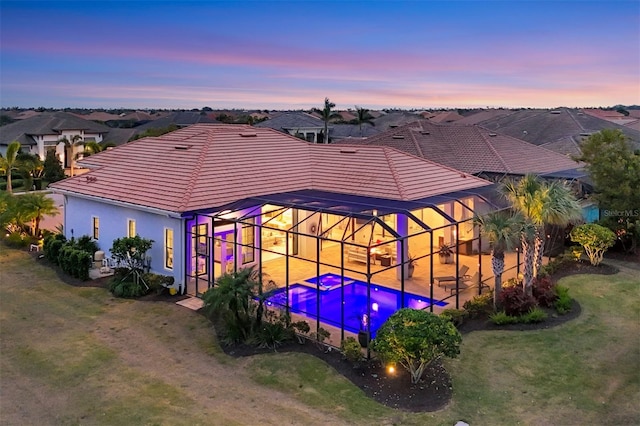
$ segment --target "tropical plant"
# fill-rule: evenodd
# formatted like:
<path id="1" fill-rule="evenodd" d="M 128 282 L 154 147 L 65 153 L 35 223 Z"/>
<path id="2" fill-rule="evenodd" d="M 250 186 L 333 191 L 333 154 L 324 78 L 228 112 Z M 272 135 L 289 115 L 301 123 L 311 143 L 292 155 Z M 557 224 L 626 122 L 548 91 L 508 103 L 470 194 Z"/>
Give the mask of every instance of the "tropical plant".
<path id="1" fill-rule="evenodd" d="M 531 294 L 532 278 L 539 272 L 542 265 L 542 259 L 546 237 L 544 230 L 546 224 L 565 226 L 581 218 L 581 208 L 575 197 L 566 185 L 557 181 L 549 182 L 544 181 L 533 175 L 526 175 L 519 181 L 508 180 L 503 184 L 502 191 L 511 204 L 513 209 L 522 215 L 523 219 L 520 231 L 520 237 L 524 259 L 524 275 L 523 286 L 527 294 Z"/>
<path id="2" fill-rule="evenodd" d="M 20 205 L 21 203 L 25 218 L 33 222 L 32 230 L 31 234 L 35 237 L 40 236 L 40 224 L 42 219 L 45 215 L 52 216 L 56 216 L 59 212 L 53 199 L 42 193 L 27 193 L 16 198 Z"/>
<path id="3" fill-rule="evenodd" d="M 100 143 L 93 141 L 88 141 L 84 143 L 84 150 L 81 154 L 85 157 L 95 154 L 116 146 L 114 143 Z"/>
<path id="4" fill-rule="evenodd" d="M 616 234 L 606 227 L 596 224 L 583 224 L 572 229 L 570 235 L 572 241 L 582 245 L 590 261 L 591 265 L 596 266 L 600 264 L 607 249 L 614 245 L 616 238 Z"/>
<path id="5" fill-rule="evenodd" d="M 349 336 L 341 342 L 340 350 L 346 360 L 352 363 L 356 364 L 362 360 L 363 356 L 361 346 L 359 342 L 353 337 Z"/>
<path id="6" fill-rule="evenodd" d="M 70 171 L 70 175 L 74 177 L 74 172 L 76 156 L 76 151 L 75 147 L 84 144 L 83 137 L 78 134 L 71 136 L 71 139 L 65 136 L 61 137 L 58 141 L 60 143 L 64 143 L 65 147 L 65 157 L 69 159 Z"/>
<path id="7" fill-rule="evenodd" d="M 6 175 L 7 181 L 7 192 L 12 193 L 12 172 L 18 170 L 20 165 L 18 158 L 18 154 L 20 150 L 21 146 L 19 141 L 12 141 L 8 146 L 4 157 L 0 153 L 0 171 Z"/>
<path id="8" fill-rule="evenodd" d="M 375 338 L 372 343 L 372 348 L 384 362 L 401 364 L 410 374 L 412 384 L 418 383 L 429 364 L 444 356 L 454 358 L 459 354 L 462 339 L 459 332 L 450 320 L 426 311 L 404 308 L 397 311 L 380 327 Z"/>
<path id="9" fill-rule="evenodd" d="M 232 342 L 243 342 L 250 336 L 251 330 L 254 305 L 251 301 L 254 289 L 258 285 L 252 278 L 252 268 L 245 268 L 231 273 L 226 273 L 220 276 L 216 281 L 213 287 L 208 290 L 203 294 L 204 308 L 205 312 L 211 317 L 215 315 L 219 316 L 225 323 L 227 330 L 227 338 Z"/>
<path id="10" fill-rule="evenodd" d="M 321 117 L 324 122 L 324 143 L 329 144 L 328 124 L 331 120 L 336 119 L 342 118 L 340 114 L 332 111 L 332 110 L 336 105 L 330 101 L 327 96 L 324 101 L 324 107 L 321 109 L 314 109 Z"/>
<path id="11" fill-rule="evenodd" d="M 126 237 L 115 239 L 110 250 L 113 258 L 119 265 L 123 265 L 128 271 L 123 280 L 130 276 L 133 276 L 133 280 L 137 285 L 140 281 L 148 289 L 147 285 L 142 277 L 145 266 L 148 266 L 148 259 L 146 255 L 147 251 L 151 249 L 154 240 L 146 239 L 137 235 L 134 237 Z"/>
<path id="12" fill-rule="evenodd" d="M 359 126 L 360 136 L 363 136 L 362 128 L 362 124 L 367 123 L 371 125 L 371 126 L 375 126 L 375 123 L 373 121 L 374 117 L 370 114 L 370 110 L 360 107 L 356 105 L 355 107 L 356 111 L 356 121 Z"/>
<path id="13" fill-rule="evenodd" d="M 479 226 L 481 234 L 485 236 L 489 241 L 492 248 L 492 270 L 495 282 L 494 289 L 494 307 L 499 307 L 499 297 L 502 287 L 502 275 L 504 271 L 505 264 L 504 259 L 505 255 L 505 251 L 511 251 L 517 244 L 517 238 L 521 229 L 522 217 L 518 214 L 513 214 L 503 211 L 498 211 L 481 216 L 477 216 L 473 221 Z"/>

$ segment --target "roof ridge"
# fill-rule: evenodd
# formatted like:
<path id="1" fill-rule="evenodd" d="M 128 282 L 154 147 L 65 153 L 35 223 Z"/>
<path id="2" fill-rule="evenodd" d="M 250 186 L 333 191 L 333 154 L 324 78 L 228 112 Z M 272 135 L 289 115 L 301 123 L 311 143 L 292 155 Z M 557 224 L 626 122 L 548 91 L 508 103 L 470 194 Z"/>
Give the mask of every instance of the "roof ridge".
<path id="1" fill-rule="evenodd" d="M 414 134 L 415 132 L 410 130 L 416 130 L 414 129 L 410 129 L 409 133 L 411 137 L 413 143 L 418 153 L 421 158 L 425 158 L 425 157 L 420 145 L 417 140 Z M 422 123 L 420 123 L 420 131 L 424 131 L 424 126 L 423 128 Z"/>
<path id="2" fill-rule="evenodd" d="M 586 130 L 582 124 L 577 120 L 570 111 L 568 108 L 566 111 L 567 113 L 573 121 L 577 124 L 580 129 L 580 130 L 584 131 Z M 595 118 L 599 118 L 601 117 L 597 117 Z"/>
<path id="3" fill-rule="evenodd" d="M 390 154 L 390 151 L 388 147 L 382 146 L 382 150 L 396 185 L 394 185 L 398 188 L 398 192 L 402 200 L 406 199 L 406 192 L 404 188 L 401 183 L 400 177 L 398 173 L 392 158 Z"/>
<path id="4" fill-rule="evenodd" d="M 492 144 L 487 138 L 485 134 L 481 131 L 479 126 L 474 128 L 477 130 L 481 137 L 488 146 L 489 148 L 499 160 L 508 172 L 512 172 L 512 170 L 504 159 L 495 148 Z"/>
<path id="5" fill-rule="evenodd" d="M 179 209 L 186 209 L 196 182 L 197 182 L 200 171 L 204 163 L 208 153 L 210 145 L 212 145 L 213 132 L 207 132 L 207 139 L 202 148 L 197 162 L 195 166 L 192 170 L 192 172 L 188 182 L 187 183 L 187 187 L 179 205 Z M 189 139 L 194 136 L 190 136 L 185 139 Z"/>

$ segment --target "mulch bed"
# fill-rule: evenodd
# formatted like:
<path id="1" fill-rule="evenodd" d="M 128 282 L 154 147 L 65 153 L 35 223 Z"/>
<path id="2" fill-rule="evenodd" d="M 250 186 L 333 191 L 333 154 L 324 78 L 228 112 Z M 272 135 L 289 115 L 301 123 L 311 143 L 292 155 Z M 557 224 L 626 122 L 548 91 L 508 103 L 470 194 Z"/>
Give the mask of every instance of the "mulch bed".
<path id="1" fill-rule="evenodd" d="M 310 354 L 321 359 L 358 387 L 369 397 L 386 406 L 412 412 L 429 412 L 444 408 L 449 402 L 452 396 L 451 378 L 439 360 L 433 362 L 426 370 L 419 384 L 411 384 L 409 373 L 398 365 L 394 373 L 388 373 L 380 361 L 376 360 L 361 363 L 354 367 L 350 362 L 346 361 L 338 350 L 319 349 L 312 341 L 305 344 L 290 342 L 278 348 L 278 352 L 298 352 Z M 537 324 L 514 324 L 503 326 L 496 326 L 486 318 L 467 319 L 460 328 L 462 334 L 480 330 L 511 330 L 516 331 L 546 329 L 568 322 L 580 315 L 581 308 L 578 302 L 574 300 L 572 310 L 564 316 L 550 311 L 547 321 Z M 586 273 L 591 274 L 614 274 L 619 271 L 616 267 L 604 264 L 594 267 L 585 262 L 572 262 L 561 268 L 551 276 L 554 282 L 561 278 L 569 275 Z M 70 285 L 82 287 L 107 287 L 110 277 L 105 277 L 95 280 L 83 281 L 67 276 L 58 267 L 50 264 L 44 259 L 34 255 L 38 262 L 46 263 L 56 271 L 61 280 Z M 271 350 L 243 344 L 230 346 L 222 345 L 222 349 L 230 356 L 241 357 L 272 352 Z M 188 296 L 170 296 L 167 291 L 159 294 L 151 294 L 137 300 L 150 301 L 175 302 Z M 223 327 L 214 327 L 219 331 Z"/>

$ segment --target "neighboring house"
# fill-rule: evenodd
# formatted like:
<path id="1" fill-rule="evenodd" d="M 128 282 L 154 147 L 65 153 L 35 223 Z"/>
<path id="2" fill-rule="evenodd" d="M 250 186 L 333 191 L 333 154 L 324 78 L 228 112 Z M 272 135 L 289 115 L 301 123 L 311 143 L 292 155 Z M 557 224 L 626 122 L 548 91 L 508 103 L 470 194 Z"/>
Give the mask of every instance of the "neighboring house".
<path id="1" fill-rule="evenodd" d="M 312 143 L 320 143 L 323 141 L 322 134 L 324 130 L 324 121 L 316 116 L 303 112 L 282 112 L 284 113 L 275 114 L 269 119 L 255 124 L 254 127 L 259 128 L 270 128 L 286 134 L 298 137 Z M 333 125 L 328 127 L 330 136 L 333 137 L 332 131 Z"/>
<path id="2" fill-rule="evenodd" d="M 640 132 L 629 127 L 620 125 L 585 113 L 580 110 L 565 108 L 559 108 L 552 110 L 538 110 L 528 109 L 513 111 L 509 114 L 488 119 L 476 123 L 482 127 L 532 143 L 566 155 L 578 156 L 580 152 L 579 146 L 583 139 L 604 129 L 619 129 L 628 137 L 634 147 L 640 148 Z"/>
<path id="3" fill-rule="evenodd" d="M 357 124 L 335 124 L 331 127 L 331 131 L 330 133 L 332 142 L 343 140 L 360 139 L 373 136 L 381 132 L 373 125 L 364 122 L 361 127 Z"/>
<path id="4" fill-rule="evenodd" d="M 114 240 L 134 233 L 153 240 L 151 272 L 174 276 L 178 291 L 200 296 L 223 273 L 251 266 L 282 288 L 308 286 L 315 291 L 357 279 L 374 292 L 374 286 L 385 286 L 402 296 L 410 291 L 422 294 L 418 307 L 432 309 L 459 302 L 461 295 L 446 287 L 431 286 L 441 265 L 432 263 L 441 242 L 461 245 L 458 262 L 478 269 L 480 247 L 485 248 L 473 223 L 473 216 L 494 209 L 479 193 L 491 187 L 490 182 L 389 147 L 312 144 L 275 130 L 248 126 L 199 124 L 157 137 L 144 138 L 83 159 L 82 163 L 90 172 L 52 184 L 53 191 L 65 195 L 64 230 L 67 236 L 92 235 L 107 254 Z M 323 281 L 329 273 L 342 277 L 330 285 Z M 445 275 L 456 275 L 457 264 L 453 264 Z M 422 258 L 416 266 L 409 258 Z M 425 300 L 442 300 L 438 306 Z M 403 305 L 414 303 L 400 297 Z M 477 289 L 462 297 L 479 294 Z"/>
<path id="5" fill-rule="evenodd" d="M 577 169 L 579 164 L 565 156 L 536 145 L 477 126 L 437 124 L 425 119 L 388 130 L 388 131 L 361 141 L 350 141 L 354 144 L 383 146 L 394 148 L 412 155 L 429 160 L 471 174 L 497 181 L 504 176 L 520 176 L 530 173 L 541 175 L 550 173 Z"/>
<path id="6" fill-rule="evenodd" d="M 166 128 L 172 125 L 175 125 L 181 128 L 184 127 L 199 123 L 218 123 L 220 122 L 210 117 L 205 112 L 204 114 L 198 111 L 179 111 L 177 112 L 173 112 L 154 119 L 136 127 L 135 126 L 136 134 L 140 134 L 149 129 L 155 129 Z"/>
<path id="7" fill-rule="evenodd" d="M 15 140 L 20 142 L 24 150 L 37 155 L 44 160 L 47 150 L 54 150 L 64 167 L 70 167 L 76 156 L 84 150 L 82 142 L 93 141 L 100 143 L 108 133 L 110 129 L 103 125 L 80 118 L 72 114 L 63 112 L 56 112 L 52 113 L 43 113 L 0 127 L 0 153 L 5 154 L 8 145 Z M 63 137 L 70 141 L 79 136 L 79 143 L 72 147 L 65 147 L 64 142 L 59 142 Z"/>

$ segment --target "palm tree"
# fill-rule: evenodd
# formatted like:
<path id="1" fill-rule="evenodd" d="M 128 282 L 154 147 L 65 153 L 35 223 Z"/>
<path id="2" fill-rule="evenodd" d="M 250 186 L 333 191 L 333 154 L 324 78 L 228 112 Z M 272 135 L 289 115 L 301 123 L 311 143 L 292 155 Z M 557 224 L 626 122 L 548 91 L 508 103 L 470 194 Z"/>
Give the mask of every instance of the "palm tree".
<path id="1" fill-rule="evenodd" d="M 530 294 L 533 277 L 539 273 L 542 262 L 542 258 L 546 236 L 544 230 L 546 224 L 565 226 L 581 217 L 581 207 L 571 191 L 566 185 L 556 181 L 548 183 L 533 175 L 527 175 L 518 182 L 508 181 L 503 185 L 502 192 L 510 202 L 514 210 L 522 214 L 527 232 L 521 232 L 521 239 L 525 264 L 525 278 L 523 282 L 524 289 Z"/>
<path id="2" fill-rule="evenodd" d="M 20 167 L 20 162 L 18 158 L 18 153 L 21 147 L 20 141 L 13 141 L 8 145 L 5 157 L 0 154 L 0 169 L 7 177 L 7 192 L 12 194 L 12 184 L 11 177 L 12 171 L 16 170 Z"/>
<path id="3" fill-rule="evenodd" d="M 71 141 L 65 136 L 62 137 L 57 141 L 65 144 L 65 157 L 69 159 L 70 169 L 70 175 L 74 177 L 75 155 L 75 147 L 84 143 L 82 136 L 77 134 L 77 135 L 72 136 Z"/>
<path id="4" fill-rule="evenodd" d="M 38 237 L 40 232 L 40 224 L 44 215 L 56 216 L 59 212 L 53 199 L 42 193 L 28 193 L 21 196 L 19 202 L 24 210 L 27 218 L 33 221 L 32 234 L 33 236 Z"/>
<path id="5" fill-rule="evenodd" d="M 81 154 L 86 157 L 90 156 L 90 155 L 99 153 L 109 148 L 117 146 L 112 143 L 106 143 L 102 144 L 94 141 L 86 141 L 84 144 L 84 150 Z"/>
<path id="6" fill-rule="evenodd" d="M 367 123 L 375 127 L 375 123 L 373 121 L 374 117 L 370 114 L 368 109 L 359 107 L 356 105 L 355 107 L 357 114 L 356 120 L 359 126 L 360 134 L 361 138 L 363 136 L 362 129 L 362 125 L 363 123 Z"/>
<path id="7" fill-rule="evenodd" d="M 504 260 L 505 252 L 513 249 L 516 244 L 518 237 L 522 227 L 522 217 L 518 214 L 511 214 L 504 211 L 499 211 L 480 216 L 475 218 L 474 222 L 479 226 L 482 234 L 490 241 L 492 248 L 492 270 L 495 278 L 494 293 L 494 307 L 498 307 L 498 300 L 501 290 L 502 280 L 505 264 Z"/>
<path id="8" fill-rule="evenodd" d="M 340 114 L 332 111 L 332 110 L 336 105 L 330 101 L 327 96 L 324 101 L 324 109 L 313 109 L 320 114 L 324 122 L 324 143 L 329 144 L 328 125 L 329 121 L 333 119 L 342 118 Z"/>

